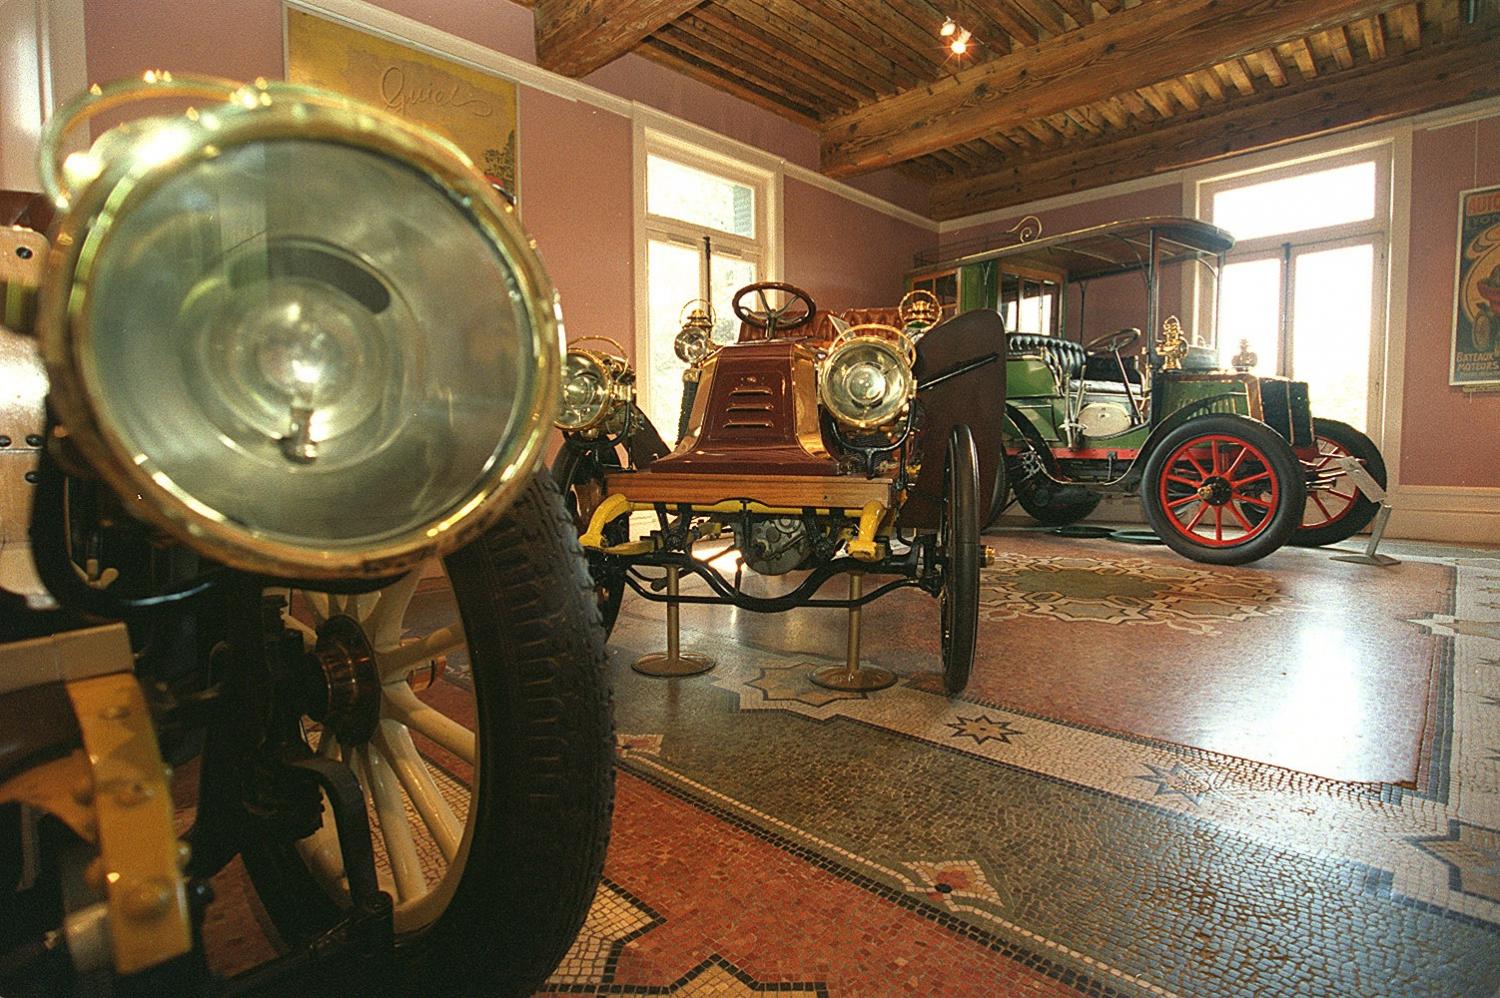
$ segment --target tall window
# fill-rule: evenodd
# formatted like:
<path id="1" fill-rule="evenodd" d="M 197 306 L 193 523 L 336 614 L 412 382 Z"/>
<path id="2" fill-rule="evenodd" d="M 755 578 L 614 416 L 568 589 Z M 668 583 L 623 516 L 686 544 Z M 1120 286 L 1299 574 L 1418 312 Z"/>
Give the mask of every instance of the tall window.
<path id="1" fill-rule="evenodd" d="M 731 342 L 739 327 L 729 307 L 733 294 L 739 287 L 764 279 L 768 272 L 769 176 L 742 164 L 648 138 L 645 165 L 645 212 L 647 315 L 646 361 L 641 370 L 647 412 L 658 429 L 670 439 L 677 429 L 681 400 L 683 363 L 675 357 L 674 342 L 683 306 L 696 298 L 712 301 L 716 315 L 715 340 Z"/>
<path id="2" fill-rule="evenodd" d="M 1381 147 L 1199 184 L 1199 205 L 1204 217 L 1237 237 L 1220 281 L 1217 299 L 1219 351 L 1226 367 L 1244 340 L 1259 358 L 1254 373 L 1286 375 L 1308 382 L 1315 413 L 1349 423 L 1378 437 L 1390 203 L 1390 147 Z"/>

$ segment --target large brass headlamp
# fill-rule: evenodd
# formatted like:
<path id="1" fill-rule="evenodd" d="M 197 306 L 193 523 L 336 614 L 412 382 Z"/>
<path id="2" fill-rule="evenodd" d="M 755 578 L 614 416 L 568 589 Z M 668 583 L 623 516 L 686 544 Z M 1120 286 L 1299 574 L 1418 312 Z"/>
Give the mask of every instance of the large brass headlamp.
<path id="1" fill-rule="evenodd" d="M 881 324 L 861 324 L 849 328 L 835 340 L 819 368 L 819 392 L 822 402 L 840 423 L 856 429 L 871 429 L 892 425 L 915 396 L 912 347 L 900 330 Z"/>
<path id="2" fill-rule="evenodd" d="M 152 75 L 98 89 L 65 107 L 43 133 L 43 185 L 64 210 L 42 291 L 38 327 L 55 412 L 87 459 L 139 514 L 206 555 L 246 571 L 307 579 L 391 574 L 464 543 L 494 521 L 534 467 L 559 394 L 560 316 L 553 289 L 511 211 L 457 148 L 390 115 L 309 87 Z M 139 119 L 104 134 L 89 152 L 58 160 L 64 134 L 99 111 L 158 98 L 206 101 L 182 116 Z"/>
<path id="3" fill-rule="evenodd" d="M 714 309 L 711 303 L 702 299 L 695 299 L 685 304 L 679 314 L 679 331 L 674 340 L 674 350 L 678 358 L 689 365 L 698 366 L 714 349 L 712 335 L 715 323 Z"/>
<path id="4" fill-rule="evenodd" d="M 564 360 L 562 376 L 562 399 L 555 425 L 565 432 L 588 436 L 599 432 L 609 425 L 612 418 L 634 399 L 633 373 L 620 345 L 607 337 L 590 336 L 577 339 L 569 347 Z M 613 352 L 585 349 L 580 344 L 590 341 L 601 342 L 613 348 Z"/>

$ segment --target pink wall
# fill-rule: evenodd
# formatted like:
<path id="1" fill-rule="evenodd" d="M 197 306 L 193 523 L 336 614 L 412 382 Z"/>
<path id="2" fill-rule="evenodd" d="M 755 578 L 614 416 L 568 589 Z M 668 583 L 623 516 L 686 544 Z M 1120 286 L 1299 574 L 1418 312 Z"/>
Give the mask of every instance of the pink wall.
<path id="1" fill-rule="evenodd" d="M 784 279 L 809 290 L 821 308 L 837 311 L 852 307 L 877 307 L 897 304 L 903 292 L 903 274 L 910 268 L 913 254 L 931 243 L 936 233 L 872 211 L 824 189 L 789 177 L 784 182 L 785 226 Z"/>
<path id="2" fill-rule="evenodd" d="M 522 86 L 519 93 L 521 214 L 561 295 L 569 335 L 609 335 L 634 351 L 633 229 L 631 124 L 628 118 Z M 90 80 L 108 81 L 157 67 L 243 79 L 283 76 L 281 0 L 132 0 L 85 0 L 87 61 Z M 898 292 L 920 230 L 831 193 L 788 179 L 786 265 L 792 280 L 803 269 L 833 298 L 853 304 L 881 303 Z M 591 75 L 585 82 L 685 119 L 804 166 L 817 166 L 818 143 L 813 131 L 636 56 L 627 56 Z M 381 7 L 530 63 L 535 61 L 531 11 L 513 4 L 481 0 L 377 0 Z M 909 207 L 925 205 L 925 188 L 903 175 L 888 171 L 861 179 L 860 186 Z M 841 265 L 851 245 L 859 247 L 848 266 Z"/>
<path id="3" fill-rule="evenodd" d="M 1468 394 L 1448 384 L 1452 332 L 1459 191 L 1500 183 L 1500 115 L 1476 122 L 1431 131 L 1417 130 L 1413 136 L 1411 223 L 1400 481 L 1407 484 L 1500 488 L 1500 394 Z"/>

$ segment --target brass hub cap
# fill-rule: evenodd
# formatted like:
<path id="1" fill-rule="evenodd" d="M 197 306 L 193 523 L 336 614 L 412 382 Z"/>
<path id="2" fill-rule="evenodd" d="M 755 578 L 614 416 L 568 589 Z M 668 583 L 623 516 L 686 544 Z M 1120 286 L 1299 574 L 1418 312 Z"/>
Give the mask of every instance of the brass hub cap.
<path id="1" fill-rule="evenodd" d="M 318 668 L 308 692 L 308 715 L 331 729 L 337 736 L 341 744 L 350 746 L 365 743 L 373 734 L 380 717 L 381 685 L 373 648 L 363 630 L 352 617 L 340 615 L 329 618 L 318 630 L 316 643 L 309 661 Z"/>

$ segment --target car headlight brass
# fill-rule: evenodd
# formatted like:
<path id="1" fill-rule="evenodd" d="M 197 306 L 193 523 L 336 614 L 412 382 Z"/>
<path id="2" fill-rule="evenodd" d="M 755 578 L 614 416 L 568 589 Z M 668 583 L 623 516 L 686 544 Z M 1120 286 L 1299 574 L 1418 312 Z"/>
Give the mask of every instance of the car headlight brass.
<path id="1" fill-rule="evenodd" d="M 557 427 L 565 432 L 586 435 L 599 432 L 623 406 L 633 401 L 633 375 L 620 345 L 605 337 L 582 337 L 571 344 L 565 356 L 562 375 L 561 403 L 556 421 Z M 587 341 L 598 341 L 614 347 L 613 353 L 585 349 L 577 345 Z"/>
<path id="2" fill-rule="evenodd" d="M 677 357 L 685 363 L 694 366 L 702 363 L 714 348 L 712 337 L 715 321 L 713 305 L 702 299 L 696 299 L 685 304 L 679 315 L 679 331 L 674 340 L 674 349 Z"/>
<path id="3" fill-rule="evenodd" d="M 511 211 L 458 149 L 383 112 L 310 88 L 260 81 L 250 86 L 149 74 L 146 80 L 113 85 L 66 107 L 44 136 L 43 175 L 65 209 L 43 289 L 38 327 L 55 411 L 90 463 L 148 519 L 206 555 L 246 571 L 308 579 L 392 574 L 471 539 L 506 507 L 535 465 L 557 400 L 562 337 L 555 293 Z M 144 118 L 109 133 L 65 173 L 84 180 L 68 192 L 55 158 L 64 131 L 97 111 L 144 98 L 213 95 L 223 101 L 175 118 Z"/>
<path id="4" fill-rule="evenodd" d="M 859 429 L 872 429 L 890 425 L 900 416 L 915 394 L 910 347 L 900 331 L 886 326 L 861 325 L 850 328 L 835 341 L 819 368 L 819 392 L 822 402 L 840 423 Z"/>

